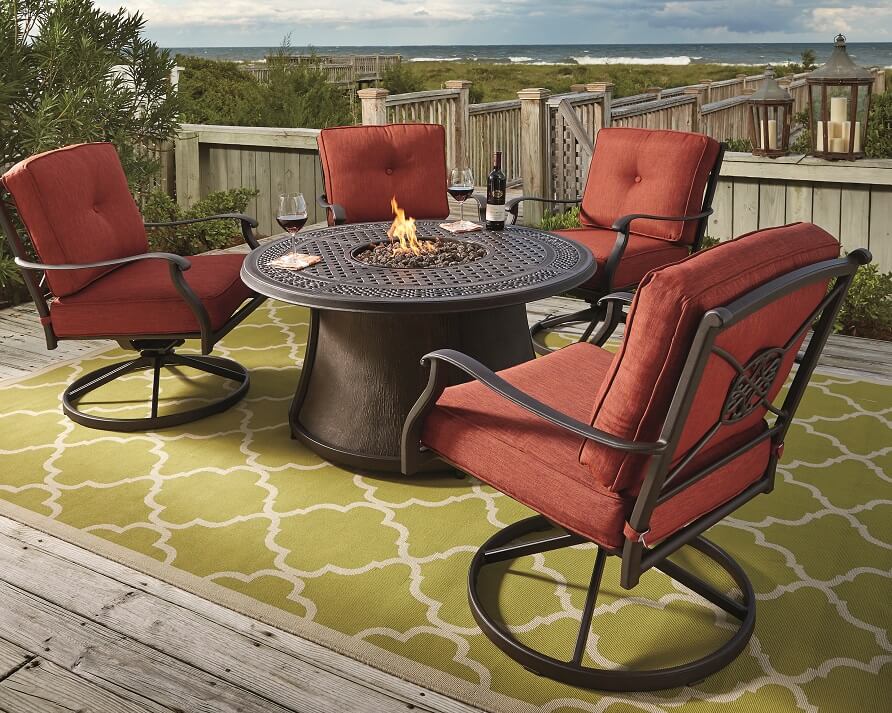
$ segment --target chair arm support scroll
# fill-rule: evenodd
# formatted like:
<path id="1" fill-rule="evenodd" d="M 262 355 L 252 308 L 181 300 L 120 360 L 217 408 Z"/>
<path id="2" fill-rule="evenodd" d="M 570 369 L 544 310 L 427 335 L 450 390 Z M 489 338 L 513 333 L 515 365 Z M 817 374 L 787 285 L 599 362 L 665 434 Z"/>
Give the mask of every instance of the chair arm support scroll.
<path id="1" fill-rule="evenodd" d="M 422 364 L 430 363 L 431 367 L 428 386 L 411 411 L 404 426 L 402 447 L 404 472 L 408 461 L 412 460 L 411 449 L 417 449 L 421 423 L 445 388 L 447 380 L 439 368 L 439 362 L 447 364 L 467 374 L 494 392 L 523 409 L 563 429 L 600 444 L 626 452 L 651 455 L 662 452 L 668 446 L 665 441 L 647 442 L 632 441 L 618 437 L 579 421 L 541 402 L 513 386 L 476 360 L 460 352 L 449 349 L 441 349 L 426 354 L 422 359 Z"/>
<path id="2" fill-rule="evenodd" d="M 31 262 L 18 257 L 14 258 L 16 265 L 24 269 L 41 271 L 50 270 L 70 270 L 115 267 L 138 261 L 150 259 L 163 259 L 168 261 L 180 271 L 191 269 L 191 262 L 186 258 L 172 253 L 150 252 L 109 260 L 87 263 L 59 264 L 55 265 Z"/>
<path id="3" fill-rule="evenodd" d="M 216 220 L 231 219 L 240 221 L 243 237 L 246 242 L 253 250 L 260 246 L 253 234 L 252 229 L 256 229 L 259 224 L 257 220 L 247 215 L 239 213 L 225 213 L 216 215 L 165 222 L 145 223 L 145 227 L 149 229 L 153 229 L 188 225 Z"/>
<path id="4" fill-rule="evenodd" d="M 620 232 L 626 233 L 630 232 L 631 223 L 636 220 L 643 219 L 655 220 L 673 222 L 687 222 L 696 220 L 700 220 L 709 216 L 713 213 L 713 209 L 710 208 L 700 213 L 689 216 L 667 216 L 647 214 L 632 214 L 621 217 L 614 222 L 610 229 Z"/>
<path id="5" fill-rule="evenodd" d="M 346 223 L 347 219 L 345 209 L 339 204 L 329 202 L 325 194 L 320 194 L 317 198 L 317 202 L 320 207 L 330 210 L 334 218 L 335 225 L 340 225 Z"/>
<path id="6" fill-rule="evenodd" d="M 518 217 L 519 207 L 520 203 L 527 201 L 533 201 L 551 204 L 562 204 L 575 205 L 581 203 L 582 198 L 578 197 L 573 199 L 551 199 L 533 196 L 521 196 L 510 200 L 506 204 L 506 212 L 512 215 L 512 219 L 511 224 L 515 224 Z"/>

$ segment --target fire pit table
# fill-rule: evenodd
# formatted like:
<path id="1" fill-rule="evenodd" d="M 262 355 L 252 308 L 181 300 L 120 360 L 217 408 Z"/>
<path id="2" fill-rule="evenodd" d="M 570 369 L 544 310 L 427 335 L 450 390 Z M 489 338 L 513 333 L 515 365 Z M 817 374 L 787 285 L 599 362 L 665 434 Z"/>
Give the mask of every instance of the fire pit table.
<path id="1" fill-rule="evenodd" d="M 356 256 L 387 240 L 388 223 L 352 224 L 325 228 L 297 236 L 297 252 L 321 256 L 321 262 L 302 270 L 281 269 L 269 263 L 290 250 L 290 238 L 274 240 L 253 251 L 242 266 L 242 280 L 254 290 L 275 299 L 312 308 L 310 326 L 302 373 L 290 411 L 291 433 L 318 454 L 335 463 L 371 470 L 399 472 L 399 452 L 402 423 L 427 382 L 427 369 L 419 364 L 422 355 L 437 348 L 453 348 L 469 354 L 496 371 L 534 358 L 524 303 L 567 291 L 591 278 L 597 267 L 589 250 L 570 240 L 546 232 L 512 226 L 501 232 L 483 231 L 454 236 L 439 227 L 438 221 L 417 221 L 418 240 L 473 242 L 470 262 L 446 266 L 392 267 L 366 262 Z"/>

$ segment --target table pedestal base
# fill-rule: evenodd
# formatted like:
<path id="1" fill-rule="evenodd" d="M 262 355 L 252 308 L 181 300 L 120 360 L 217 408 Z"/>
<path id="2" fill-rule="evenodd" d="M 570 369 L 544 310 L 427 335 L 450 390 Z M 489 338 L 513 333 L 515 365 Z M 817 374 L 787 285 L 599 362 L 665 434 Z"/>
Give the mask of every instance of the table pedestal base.
<path id="1" fill-rule="evenodd" d="M 419 364 L 423 355 L 436 349 L 452 348 L 474 357 L 496 372 L 534 358 L 524 304 L 499 308 L 461 313 L 423 314 L 365 313 L 313 309 L 302 375 L 290 411 L 291 434 L 321 456 L 337 464 L 368 470 L 399 472 L 401 430 L 406 417 L 427 383 L 428 367 Z M 456 371 L 455 382 L 463 380 Z"/>

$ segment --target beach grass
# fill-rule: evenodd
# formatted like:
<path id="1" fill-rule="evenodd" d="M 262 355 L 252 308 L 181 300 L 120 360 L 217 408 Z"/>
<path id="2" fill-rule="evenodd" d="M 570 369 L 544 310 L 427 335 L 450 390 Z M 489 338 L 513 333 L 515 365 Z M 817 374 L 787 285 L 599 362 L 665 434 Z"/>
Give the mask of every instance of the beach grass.
<path id="1" fill-rule="evenodd" d="M 477 62 L 407 62 L 409 72 L 417 79 L 419 89 L 428 90 L 440 88 L 446 80 L 464 79 L 473 82 L 471 100 L 475 103 L 516 99 L 518 90 L 528 87 L 544 87 L 553 92 L 567 92 L 572 85 L 598 81 L 609 81 L 615 84 L 614 96 L 621 97 L 639 93 L 652 86 L 665 88 L 695 84 L 705 79 L 716 81 L 732 78 L 740 74 L 756 74 L 764 70 L 751 66 L 730 66 L 714 64 L 668 65 L 575 65 L 488 64 Z"/>

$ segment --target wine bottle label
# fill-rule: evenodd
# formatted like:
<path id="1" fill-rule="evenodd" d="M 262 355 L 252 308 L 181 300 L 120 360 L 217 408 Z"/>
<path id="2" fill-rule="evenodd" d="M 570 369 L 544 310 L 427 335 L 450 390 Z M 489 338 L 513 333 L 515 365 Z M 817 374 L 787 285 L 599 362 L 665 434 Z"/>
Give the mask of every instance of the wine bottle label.
<path id="1" fill-rule="evenodd" d="M 490 222 L 503 222 L 506 218 L 506 211 L 504 205 L 487 204 L 486 209 L 486 220 Z"/>

